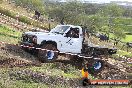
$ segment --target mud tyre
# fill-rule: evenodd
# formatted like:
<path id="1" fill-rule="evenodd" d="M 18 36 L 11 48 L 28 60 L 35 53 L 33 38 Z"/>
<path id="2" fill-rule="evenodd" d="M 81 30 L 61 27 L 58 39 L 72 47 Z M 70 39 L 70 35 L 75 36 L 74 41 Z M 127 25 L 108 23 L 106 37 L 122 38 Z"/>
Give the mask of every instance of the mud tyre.
<path id="1" fill-rule="evenodd" d="M 35 49 L 30 49 L 23 47 L 21 47 L 21 49 L 28 53 L 32 55 L 35 55 L 37 53 Z"/>
<path id="2" fill-rule="evenodd" d="M 104 67 L 104 61 L 100 60 L 94 60 L 92 63 L 92 65 L 88 67 L 88 72 L 91 74 L 96 74 L 100 72 L 101 72 Z"/>
<path id="3" fill-rule="evenodd" d="M 38 57 L 41 62 L 53 62 L 57 59 L 58 55 L 58 50 L 57 49 L 54 45 L 50 44 L 46 44 L 41 46 L 42 49 L 47 49 L 45 50 L 39 50 L 38 53 Z M 55 52 L 56 50 L 57 52 Z"/>

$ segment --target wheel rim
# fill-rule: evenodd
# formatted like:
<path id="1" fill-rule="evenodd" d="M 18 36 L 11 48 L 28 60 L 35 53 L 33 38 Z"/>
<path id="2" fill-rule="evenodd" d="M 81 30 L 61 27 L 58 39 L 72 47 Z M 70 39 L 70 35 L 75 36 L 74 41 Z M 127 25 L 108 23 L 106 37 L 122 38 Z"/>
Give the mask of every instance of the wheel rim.
<path id="1" fill-rule="evenodd" d="M 97 61 L 94 65 L 94 69 L 96 69 L 97 70 L 101 68 L 102 66 L 101 62 L 98 61 L 98 63 Z"/>
<path id="2" fill-rule="evenodd" d="M 47 55 L 46 55 L 48 60 L 49 60 L 53 59 L 54 55 L 54 52 L 52 51 L 47 51 Z"/>

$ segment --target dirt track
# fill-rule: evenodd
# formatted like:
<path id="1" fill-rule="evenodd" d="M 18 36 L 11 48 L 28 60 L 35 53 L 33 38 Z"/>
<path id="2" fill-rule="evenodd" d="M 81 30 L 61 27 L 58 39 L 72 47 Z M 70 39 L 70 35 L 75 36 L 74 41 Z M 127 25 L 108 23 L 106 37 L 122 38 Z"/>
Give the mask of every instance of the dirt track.
<path id="1" fill-rule="evenodd" d="M 25 52 L 18 46 L 6 44 L 2 45 L 4 44 L 0 45 L 0 59 L 1 57 L 0 62 L 0 66 L 3 67 L 10 67 L 19 66 L 17 67 L 30 66 L 34 65 L 37 66 L 41 66 L 41 63 L 37 60 L 36 59 L 36 58 L 28 53 Z"/>
<path id="2" fill-rule="evenodd" d="M 40 65 L 40 63 L 37 58 L 32 55 L 29 55 L 31 54 L 24 52 L 22 49 L 21 50 L 19 46 L 10 45 L 8 44 L 3 44 L 5 45 L 0 45 L 0 58 L 2 58 L 2 60 L 0 60 L 0 66 L 1 66 L 5 67 L 4 66 L 8 67 L 19 66 L 19 67 L 26 66 L 36 65 Z M 105 62 L 107 62 L 107 64 L 104 68 L 104 69 L 101 73 L 94 75 L 100 78 L 105 78 L 103 79 L 110 78 L 114 78 L 111 76 L 116 75 L 120 77 L 118 78 L 127 78 L 126 75 L 128 73 L 132 73 L 132 67 L 125 66 L 125 64 L 123 64 L 118 61 L 113 61 L 113 59 L 109 58 L 109 60 L 105 58 Z M 82 58 L 73 58 L 73 59 L 69 61 L 68 59 L 67 61 L 68 56 L 67 58 L 63 57 L 61 57 L 59 58 L 61 59 L 56 62 L 60 62 L 64 64 L 70 64 L 80 69 L 82 68 L 82 62 L 83 62 Z M 10 26 L 10 23 L 16 23 L 16 20 L 14 19 L 10 20 L 8 17 L 0 15 L 0 19 L 4 21 L 1 23 L 8 24 L 8 22 Z M 20 28 L 25 29 L 25 28 L 22 27 L 28 27 L 25 24 L 21 25 L 22 23 L 19 23 L 20 26 L 21 24 Z M 15 26 L 17 29 L 16 25 Z M 125 76 L 122 76 L 123 75 Z"/>
<path id="3" fill-rule="evenodd" d="M 35 66 L 41 66 L 42 63 L 39 62 L 37 58 L 32 55 L 29 54 L 24 51 L 18 46 L 11 45 L 7 44 L 0 44 L 0 67 L 7 67 L 11 68 L 16 67 Z M 116 61 L 118 63 L 116 64 L 110 57 L 109 60 L 105 58 L 107 62 L 104 68 L 100 73 L 96 74 L 94 74 L 94 77 L 101 79 L 132 79 L 132 75 L 131 74 L 128 78 L 128 73 L 132 73 L 132 67 L 125 66 L 125 65 Z M 10 73 L 10 76 L 13 76 L 11 75 L 18 77 L 22 74 L 27 74 L 28 72 L 29 77 L 32 77 L 39 80 L 40 82 L 44 82 L 44 83 L 48 82 L 48 84 L 52 84 L 65 83 L 68 85 L 73 86 L 72 84 L 74 84 L 74 88 L 75 86 L 79 86 L 78 83 L 79 83 L 78 79 L 70 79 L 68 80 L 61 77 L 54 77 L 48 76 L 44 74 L 40 73 L 35 73 L 31 71 L 23 70 L 25 71 L 19 71 L 14 73 Z M 4 17 L 0 15 L 0 19 L 4 21 L 0 22 L 3 24 L 6 24 L 10 26 L 13 26 L 13 28 L 20 29 L 24 29 L 28 30 L 32 28 L 28 25 L 20 22 L 16 24 L 16 20 L 14 19 L 12 19 L 12 20 L 7 17 Z M 71 60 L 67 60 L 67 58 L 63 57 L 60 57 L 60 58 L 57 62 L 61 63 L 56 65 L 61 69 L 61 64 L 65 65 L 66 64 L 70 64 L 74 66 L 78 69 L 80 69 L 82 68 L 82 64 L 83 62 L 82 58 L 74 58 Z M 112 62 L 111 64 L 108 62 Z M 116 65 L 119 64 L 119 66 Z M 36 74 L 36 76 L 33 75 Z M 61 59 L 63 58 L 63 60 Z M 12 23 L 14 24 L 11 24 Z"/>
<path id="4" fill-rule="evenodd" d="M 31 65 L 37 66 L 41 66 L 40 62 L 37 60 L 39 59 L 30 54 L 22 50 L 20 47 L 16 45 L 3 44 L 1 45 L 0 46 L 0 58 L 1 58 L 0 62 L 0 66 L 12 67 L 16 66 L 20 67 L 27 66 L 33 66 Z M 132 79 L 132 76 L 127 76 L 128 73 L 132 73 L 132 68 L 128 66 L 125 66 L 121 64 L 119 66 L 116 64 L 111 64 L 108 62 L 112 62 L 112 61 L 111 57 L 110 59 L 104 59 L 107 61 L 105 61 L 106 63 L 104 69 L 100 72 L 102 73 L 94 74 L 95 77 L 102 79 Z M 71 60 L 59 60 L 59 63 L 68 64 L 70 64 L 77 67 L 77 69 L 81 69 L 82 68 L 82 64 L 83 60 L 80 58 L 74 58 Z M 122 69 L 121 67 L 122 65 Z M 119 65 L 119 62 L 118 63 Z"/>

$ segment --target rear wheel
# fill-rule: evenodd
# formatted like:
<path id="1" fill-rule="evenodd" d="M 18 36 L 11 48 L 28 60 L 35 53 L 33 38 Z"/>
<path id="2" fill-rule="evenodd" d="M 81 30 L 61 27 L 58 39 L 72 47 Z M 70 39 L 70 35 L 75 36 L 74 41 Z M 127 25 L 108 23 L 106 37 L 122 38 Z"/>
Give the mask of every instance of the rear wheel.
<path id="1" fill-rule="evenodd" d="M 39 59 L 43 62 L 52 62 L 56 60 L 58 56 L 58 52 L 54 52 L 58 50 L 57 49 L 54 45 L 50 44 L 45 44 L 47 45 L 44 45 L 40 48 L 45 49 L 47 50 L 40 50 L 38 51 L 38 55 Z"/>
<path id="2" fill-rule="evenodd" d="M 93 58 L 85 59 L 84 60 L 84 61 L 83 65 L 85 70 L 87 70 L 89 74 L 96 74 L 102 71 L 103 68 L 105 63 L 104 61 L 99 58 L 101 57 L 96 58 L 98 57 L 95 58 L 94 56 Z"/>
<path id="3" fill-rule="evenodd" d="M 100 72 L 102 69 L 104 65 L 104 62 L 101 60 L 95 60 L 93 64 L 94 71 L 96 72 Z"/>
<path id="4" fill-rule="evenodd" d="M 100 60 L 94 60 L 91 66 L 89 67 L 88 68 L 88 72 L 92 74 L 96 74 L 100 72 L 100 70 L 101 72 L 104 66 L 104 61 Z"/>

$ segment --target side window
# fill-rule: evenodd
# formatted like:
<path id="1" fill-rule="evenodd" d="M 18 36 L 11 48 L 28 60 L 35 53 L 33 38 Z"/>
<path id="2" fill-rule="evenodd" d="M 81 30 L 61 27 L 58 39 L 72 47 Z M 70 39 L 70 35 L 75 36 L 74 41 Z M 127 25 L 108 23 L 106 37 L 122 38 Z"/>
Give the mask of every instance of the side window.
<path id="1" fill-rule="evenodd" d="M 70 30 L 66 33 L 66 37 L 77 38 L 79 38 L 79 28 L 70 28 Z"/>

